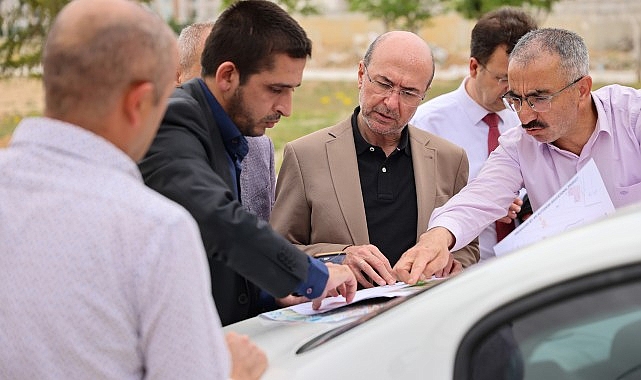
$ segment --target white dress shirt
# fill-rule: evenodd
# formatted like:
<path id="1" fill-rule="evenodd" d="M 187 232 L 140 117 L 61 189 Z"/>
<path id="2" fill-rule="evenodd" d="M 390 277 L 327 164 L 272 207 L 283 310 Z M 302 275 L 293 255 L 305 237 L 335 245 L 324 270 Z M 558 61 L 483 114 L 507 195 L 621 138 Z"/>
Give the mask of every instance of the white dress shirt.
<path id="1" fill-rule="evenodd" d="M 597 112 L 597 123 L 594 131 L 578 156 L 570 152 L 562 150 L 551 144 L 538 142 L 521 128 L 514 128 L 501 135 L 499 147 L 492 153 L 476 178 L 443 206 L 434 211 L 429 224 L 430 228 L 440 226 L 447 228 L 457 238 L 453 250 L 458 249 L 470 242 L 482 229 L 503 215 L 506 207 L 522 187 L 526 187 L 533 211 L 537 210 L 593 158 L 615 208 L 641 202 L 641 90 L 611 84 L 591 93 Z"/>
<path id="2" fill-rule="evenodd" d="M 419 106 L 410 123 L 417 127 L 447 139 L 455 144 L 464 148 L 469 159 L 469 177 L 468 182 L 475 178 L 488 157 L 488 125 L 481 119 L 489 112 L 470 97 L 465 88 L 467 76 L 456 90 L 439 96 Z M 495 256 L 493 248 L 497 241 L 495 224 L 491 223 L 480 233 L 479 238 L 480 257 L 482 261 Z M 510 110 L 506 109 L 498 112 L 499 118 L 499 130 L 502 134 L 509 129 L 521 124 L 517 114 Z"/>
<path id="3" fill-rule="evenodd" d="M 136 164 L 107 140 L 76 126 L 45 118 L 24 119 L 15 131 L 10 147 L 0 150 L 0 335 L 0 379 L 227 379 L 230 369 L 229 355 L 210 291 L 208 266 L 196 223 L 184 209 L 144 186 Z"/>

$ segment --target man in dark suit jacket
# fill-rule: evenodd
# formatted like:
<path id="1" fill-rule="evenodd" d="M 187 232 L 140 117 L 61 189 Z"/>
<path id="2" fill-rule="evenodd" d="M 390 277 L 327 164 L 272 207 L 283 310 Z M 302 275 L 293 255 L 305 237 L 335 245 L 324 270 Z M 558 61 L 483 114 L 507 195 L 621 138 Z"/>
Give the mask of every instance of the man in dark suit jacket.
<path id="1" fill-rule="evenodd" d="M 247 137 L 249 151 L 242 161 L 240 177 L 241 198 L 243 207 L 265 221 L 269 220 L 275 197 L 275 189 L 276 177 L 275 173 L 274 144 L 266 134 L 261 136 Z M 176 75 L 176 86 L 195 78 L 199 77 L 202 70 L 201 63 L 201 56 L 207 38 L 213 27 L 213 22 L 202 22 L 189 25 L 182 29 L 178 38 L 179 62 Z"/>
<path id="2" fill-rule="evenodd" d="M 212 290 L 222 323 L 226 325 L 259 314 L 268 303 L 261 295 L 261 288 L 273 296 L 283 298 L 294 292 L 314 299 L 317 308 L 323 296 L 338 289 L 350 302 L 355 292 L 356 282 L 351 272 L 339 265 L 325 264 L 310 258 L 272 230 L 268 224 L 244 209 L 239 201 L 241 160 L 247 152 L 247 143 L 243 135 L 258 136 L 276 124 L 281 116 L 290 116 L 293 89 L 300 85 L 306 60 L 311 54 L 311 44 L 304 31 L 290 16 L 273 2 L 249 0 L 235 3 L 218 18 L 208 39 L 202 55 L 202 79 L 192 79 L 175 90 L 169 101 L 167 110 L 157 135 L 147 155 L 139 164 L 147 185 L 184 206 L 197 220 L 210 264 Z M 293 302 L 290 296 L 284 301 Z"/>
<path id="3" fill-rule="evenodd" d="M 393 283 L 397 277 L 392 269 L 400 257 L 423 249 L 421 239 L 426 230 L 433 209 L 442 205 L 467 183 L 468 161 L 463 149 L 439 137 L 407 125 L 428 88 L 435 72 L 429 46 L 414 33 L 396 31 L 384 34 L 375 40 L 358 67 L 359 105 L 350 118 L 336 125 L 308 135 L 286 145 L 283 162 L 278 177 L 276 201 L 270 221 L 277 231 L 312 255 L 332 251 L 347 251 L 344 263 L 352 268 L 360 284 L 366 287 Z M 478 261 L 478 244 L 474 242 L 451 255 L 449 262 L 435 263 L 424 275 L 450 275 Z"/>

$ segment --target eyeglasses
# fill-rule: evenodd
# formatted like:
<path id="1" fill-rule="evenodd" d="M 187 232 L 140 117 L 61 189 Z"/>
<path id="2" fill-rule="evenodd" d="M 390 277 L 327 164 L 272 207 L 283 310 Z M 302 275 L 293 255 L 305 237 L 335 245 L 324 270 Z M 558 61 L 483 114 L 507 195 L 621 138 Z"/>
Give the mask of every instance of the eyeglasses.
<path id="1" fill-rule="evenodd" d="M 498 84 L 498 85 L 502 87 L 507 85 L 508 81 L 508 80 L 507 76 L 500 76 L 491 71 L 483 64 L 477 61 L 482 68 L 489 73 L 494 76 L 494 79 L 497 80 Z"/>
<path id="2" fill-rule="evenodd" d="M 405 105 L 414 107 L 418 105 L 424 98 L 425 94 L 421 94 L 417 92 L 400 88 L 401 89 L 396 90 L 394 84 L 380 81 L 375 79 L 371 79 L 368 72 L 367 66 L 364 66 L 366 76 L 368 80 L 373 86 L 372 88 L 375 93 L 380 96 L 387 97 L 391 96 L 392 93 L 398 93 L 400 101 Z"/>
<path id="3" fill-rule="evenodd" d="M 527 102 L 531 109 L 538 113 L 548 112 L 551 108 L 551 103 L 553 99 L 567 89 L 579 82 L 579 81 L 585 77 L 582 76 L 567 85 L 558 91 L 549 95 L 533 95 L 522 97 L 507 93 L 502 96 L 502 99 L 506 107 L 517 113 L 521 111 L 523 100 Z"/>

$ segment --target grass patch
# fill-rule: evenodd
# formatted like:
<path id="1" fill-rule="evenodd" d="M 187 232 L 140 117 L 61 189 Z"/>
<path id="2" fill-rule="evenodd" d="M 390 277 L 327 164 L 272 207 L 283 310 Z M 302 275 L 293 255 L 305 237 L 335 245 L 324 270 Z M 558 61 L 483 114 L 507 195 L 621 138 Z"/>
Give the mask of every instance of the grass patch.
<path id="1" fill-rule="evenodd" d="M 276 149 L 282 148 L 285 143 L 322 128 L 330 126 L 350 116 L 358 103 L 358 90 L 356 81 L 327 82 L 311 81 L 305 81 L 301 87 L 296 89 L 294 97 L 294 110 L 290 117 L 281 119 L 275 128 L 268 130 L 267 133 L 274 142 Z M 444 81 L 434 82 L 426 97 L 426 100 L 455 89 L 461 82 L 457 81 Z"/>
<path id="2" fill-rule="evenodd" d="M 15 114 L 16 115 L 7 115 L 0 117 L 0 138 L 3 138 L 12 134 L 13 131 L 23 116 Z"/>
<path id="3" fill-rule="evenodd" d="M 358 90 L 356 80 L 344 81 L 319 81 L 305 80 L 301 87 L 296 89 L 294 96 L 294 106 L 292 116 L 283 119 L 273 128 L 267 131 L 274 144 L 276 152 L 276 164 L 278 169 L 282 160 L 282 153 L 285 143 L 320 129 L 333 125 L 342 120 L 349 117 L 358 103 Z M 11 134 L 21 119 L 26 116 L 39 115 L 35 112 L 30 112 L 26 115 L 12 114 L 0 116 L 0 148 L 7 145 Z M 460 79 L 448 81 L 434 81 L 425 99 L 431 99 L 439 95 L 456 89 L 460 84 Z M 596 89 L 604 85 L 596 82 L 592 88 Z M 638 83 L 632 86 L 638 87 Z"/>
<path id="4" fill-rule="evenodd" d="M 0 148 L 7 146 L 11 137 L 11 135 L 18 124 L 24 117 L 32 116 L 36 116 L 38 113 L 30 113 L 25 115 L 13 114 L 0 116 Z"/>

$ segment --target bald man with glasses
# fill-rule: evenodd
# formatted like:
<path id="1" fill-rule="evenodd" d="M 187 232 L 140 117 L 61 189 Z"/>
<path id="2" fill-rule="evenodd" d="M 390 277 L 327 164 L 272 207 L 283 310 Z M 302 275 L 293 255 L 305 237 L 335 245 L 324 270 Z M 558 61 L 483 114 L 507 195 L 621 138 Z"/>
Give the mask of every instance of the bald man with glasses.
<path id="1" fill-rule="evenodd" d="M 508 131 L 500 136 L 500 145 L 489 157 L 476 179 L 432 215 L 426 239 L 430 241 L 432 255 L 448 257 L 450 250 L 456 250 L 470 241 L 485 227 L 503 214 L 520 188 L 526 187 L 533 211 L 538 209 L 591 160 L 595 162 L 614 206 L 619 208 L 641 201 L 641 91 L 618 85 L 610 85 L 592 92 L 592 79 L 589 73 L 589 57 L 587 47 L 580 36 L 568 30 L 547 28 L 532 31 L 521 38 L 510 55 L 508 67 L 509 89 L 502 98 L 509 109 L 519 116 L 521 126 Z M 423 262 L 433 257 L 418 257 L 411 260 L 402 260 L 396 265 L 403 270 L 409 283 L 423 274 Z"/>
<path id="2" fill-rule="evenodd" d="M 328 252 L 346 252 L 327 259 L 342 261 L 351 268 L 361 286 L 368 287 L 395 283 L 398 279 L 393 267 L 402 255 L 415 255 L 422 250 L 421 237 L 426 230 L 429 217 L 434 208 L 442 205 L 467 183 L 468 163 L 464 150 L 441 138 L 407 125 L 425 95 L 434 75 L 434 64 L 429 46 L 418 36 L 410 32 L 394 31 L 379 36 L 370 46 L 358 67 L 359 105 L 350 117 L 335 125 L 310 134 L 287 144 L 276 187 L 276 200 L 270 221 L 274 229 L 312 256 L 324 256 Z M 425 275 L 449 276 L 478 261 L 478 246 L 474 240 L 440 262 L 431 263 L 432 272 Z"/>

